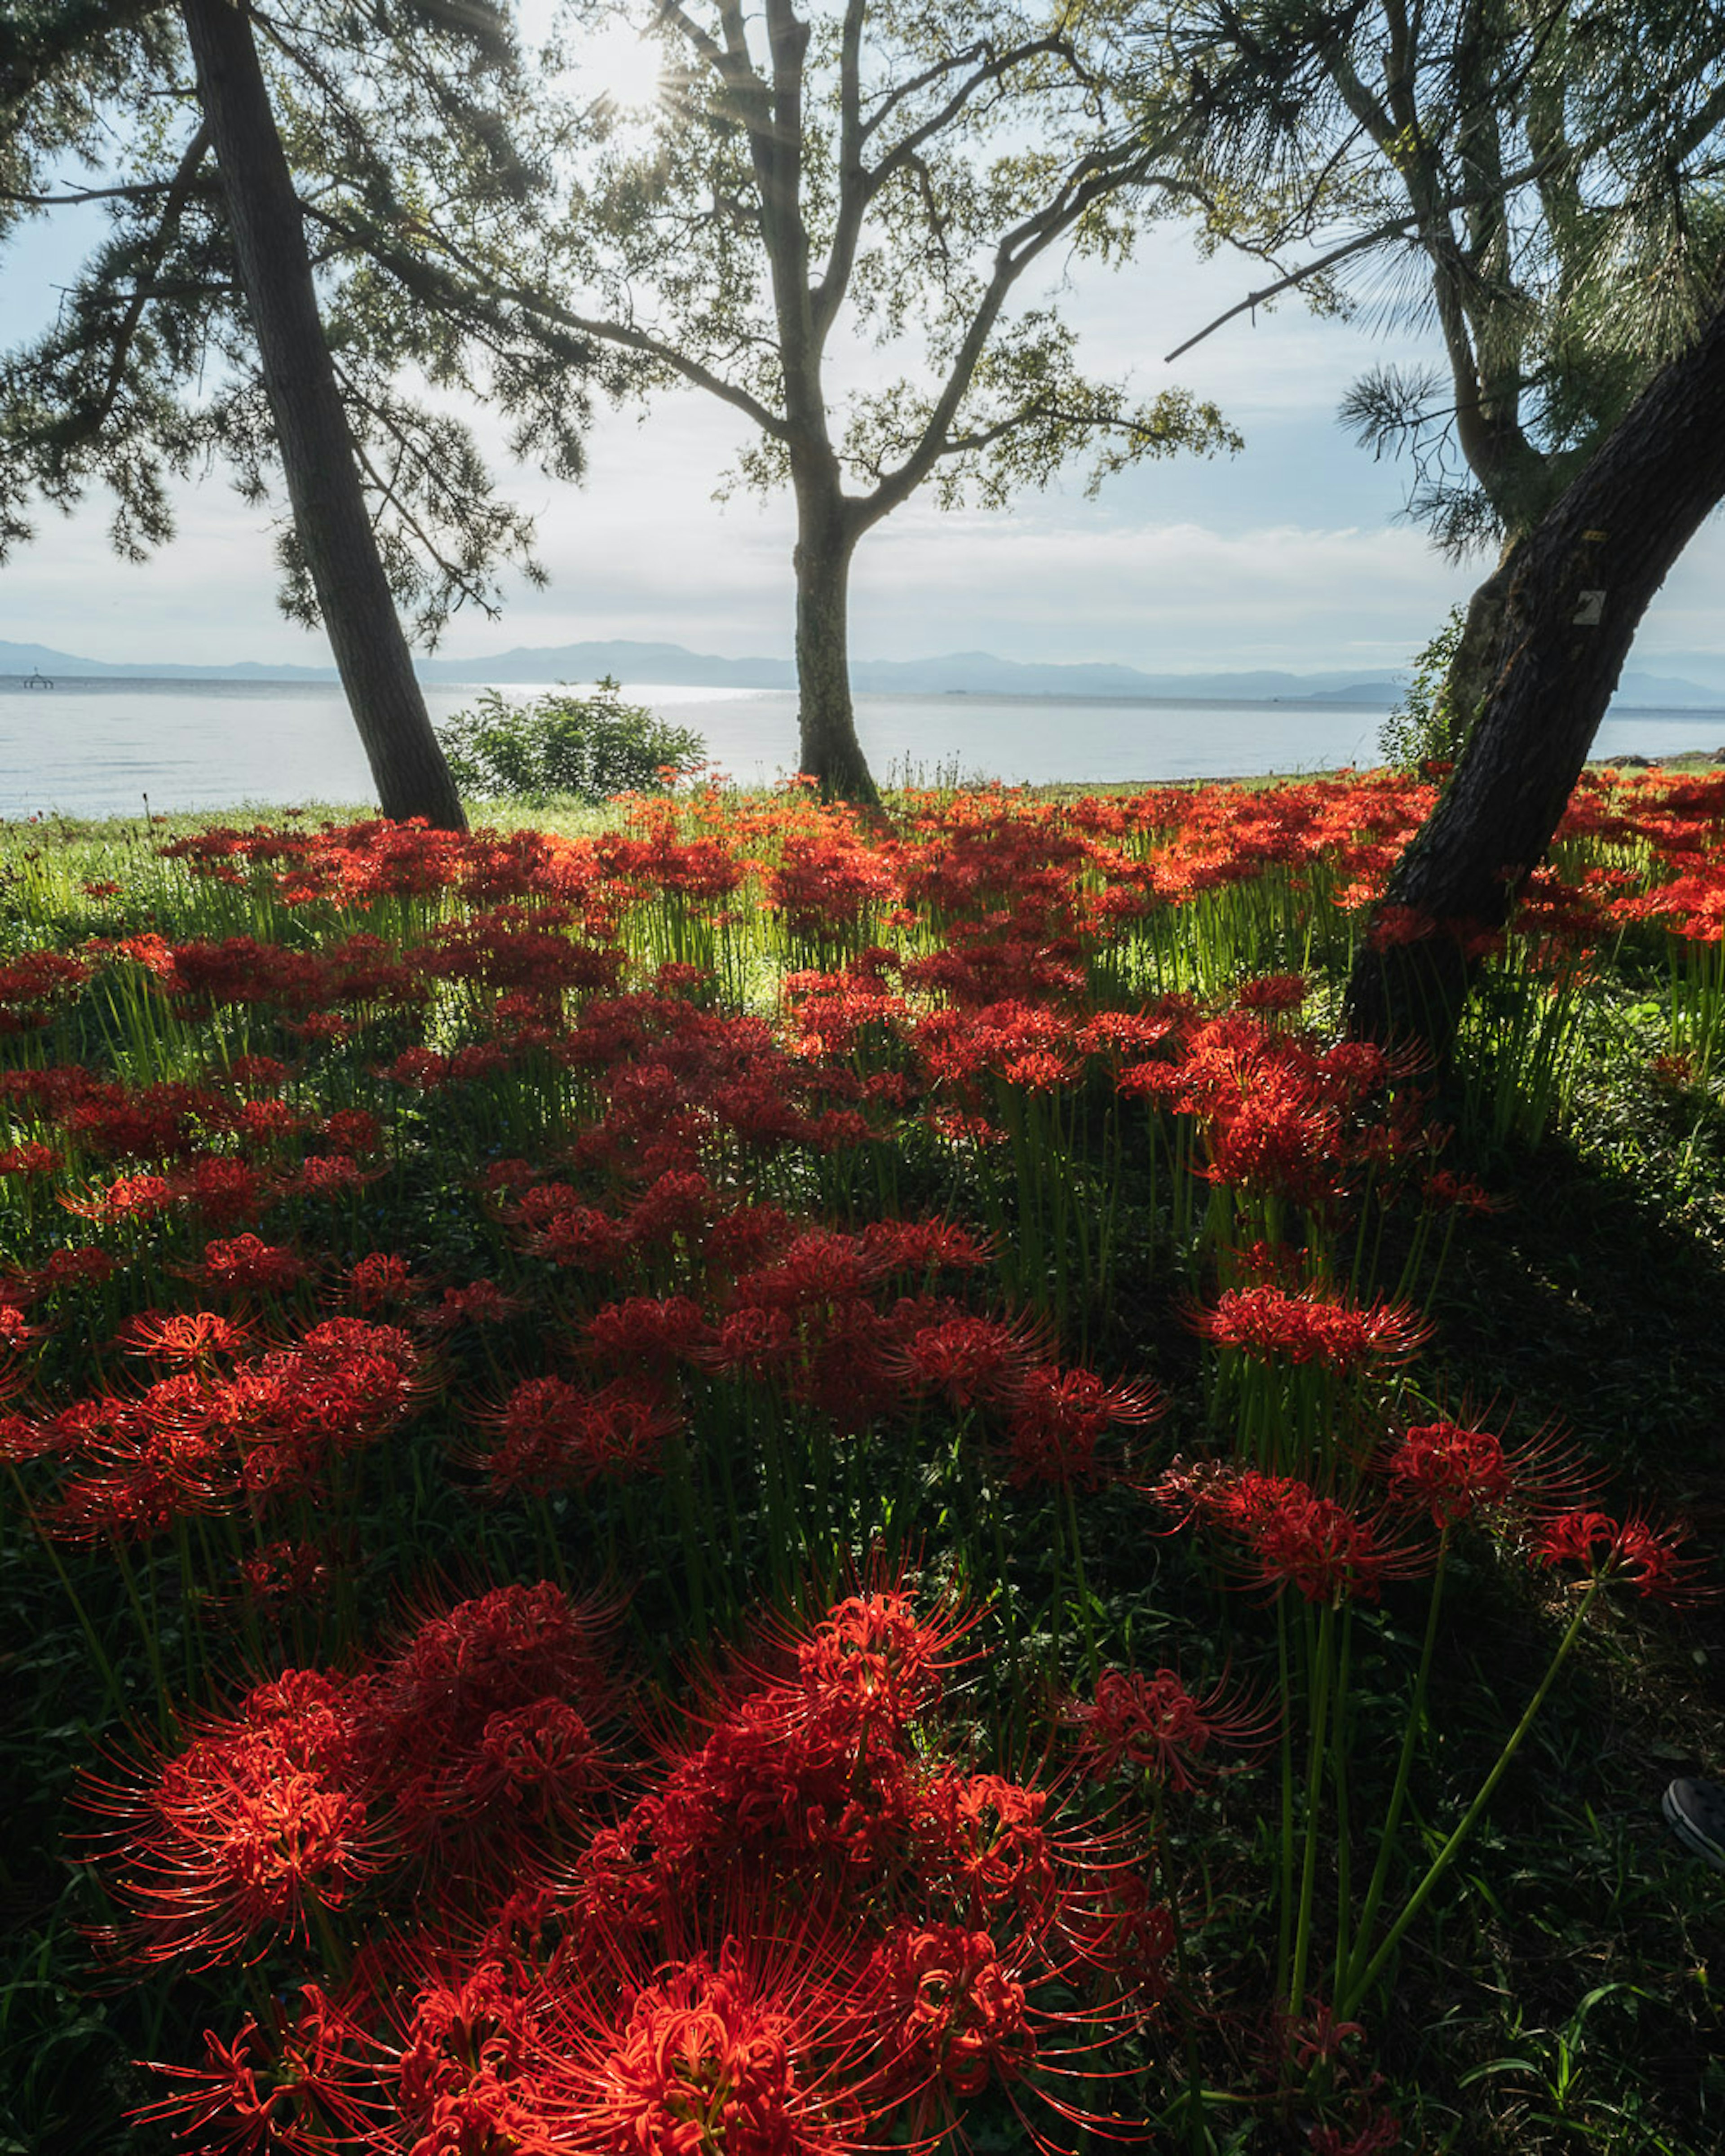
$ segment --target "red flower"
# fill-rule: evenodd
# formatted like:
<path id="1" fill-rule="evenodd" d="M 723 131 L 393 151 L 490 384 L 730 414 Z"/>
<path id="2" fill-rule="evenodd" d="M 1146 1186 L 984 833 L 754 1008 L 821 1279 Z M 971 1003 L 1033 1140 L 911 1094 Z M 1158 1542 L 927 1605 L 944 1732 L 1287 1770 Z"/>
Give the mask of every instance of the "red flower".
<path id="1" fill-rule="evenodd" d="M 1038 1364 L 1025 1372 L 1018 1388 L 1009 1430 L 1013 1486 L 1021 1488 L 1040 1483 L 1058 1486 L 1100 1481 L 1103 1471 L 1095 1458 L 1097 1444 L 1110 1428 L 1146 1424 L 1163 1412 L 1163 1404 L 1151 1384 L 1122 1383 L 1110 1386 L 1093 1372 Z"/>
<path id="2" fill-rule="evenodd" d="M 891 1357 L 892 1369 L 916 1384 L 942 1392 L 954 1407 L 962 1412 L 978 1404 L 1004 1404 L 1018 1397 L 1035 1342 L 1022 1327 L 962 1312 L 922 1326 Z"/>
<path id="3" fill-rule="evenodd" d="M 939 1604 L 927 1618 L 918 1618 L 911 1596 L 899 1587 L 850 1596 L 835 1604 L 810 1635 L 795 1643 L 799 1675 L 810 1695 L 824 1703 L 839 1703 L 856 1717 L 859 1727 L 881 1726 L 897 1734 L 916 1716 L 939 1702 L 947 1674 L 968 1659 L 951 1651 L 978 1621 L 980 1612 Z"/>
<path id="4" fill-rule="evenodd" d="M 1626 1579 L 1642 1596 L 1672 1603 L 1706 1599 L 1712 1591 L 1695 1580 L 1702 1561 L 1678 1554 L 1681 1531 L 1671 1527 L 1659 1529 L 1638 1516 L 1619 1522 L 1598 1512 L 1575 1509 L 1545 1522 L 1537 1532 L 1529 1554 L 1532 1563 L 1549 1568 L 1574 1564 L 1593 1580 Z"/>
<path id="5" fill-rule="evenodd" d="M 1202 1697 L 1192 1695 L 1176 1671 L 1163 1667 L 1148 1675 L 1111 1667 L 1097 1676 L 1093 1703 L 1070 1702 L 1065 1717 L 1081 1730 L 1084 1751 L 1101 1778 L 1112 1778 L 1124 1767 L 1133 1768 L 1178 1793 L 1192 1788 L 1204 1754 L 1214 1743 L 1253 1749 L 1267 1740 L 1276 1716 L 1243 1702 L 1225 1704 L 1222 1684 Z"/>
<path id="6" fill-rule="evenodd" d="M 431 1322 L 440 1328 L 458 1324 L 501 1322 L 521 1313 L 526 1306 L 518 1298 L 507 1295 L 489 1279 L 479 1279 L 461 1286 L 445 1287 L 437 1309 L 431 1315 Z"/>
<path id="7" fill-rule="evenodd" d="M 198 2066 L 151 2061 L 153 2073 L 189 2085 L 183 2092 L 159 2100 L 133 2114 L 142 2120 L 173 2123 L 181 2139 L 189 2143 L 194 2135 L 203 2156 L 326 2156 L 333 2145 L 326 2128 L 337 2123 L 346 2135 L 367 2132 L 363 2107 L 352 2094 L 352 2064 L 347 2051 L 347 2021 L 316 1984 L 301 1986 L 303 2006 L 290 2025 L 280 2001 L 273 2002 L 274 2041 L 263 2043 L 256 2018 L 248 2015 L 229 2043 L 205 2031 L 206 2064 Z"/>
<path id="8" fill-rule="evenodd" d="M 218 1312 L 198 1312 L 174 1313 L 142 1312 L 128 1321 L 116 1337 L 118 1343 L 155 1360 L 195 1366 L 218 1358 L 230 1358 L 241 1354 L 249 1344 L 247 1330 Z"/>
<path id="9" fill-rule="evenodd" d="M 894 2085 L 906 2093 L 932 2081 L 952 2095 L 974 2096 L 993 2076 L 1014 2080 L 1035 2059 L 1036 2042 L 1027 2018 L 1025 1990 L 1004 1964 L 990 1934 L 959 1925 L 898 1923 L 875 1952 L 858 1988 L 869 2005 L 885 2055 L 883 2066 Z"/>
<path id="10" fill-rule="evenodd" d="M 237 1291 L 257 1291 L 274 1294 L 285 1293 L 304 1279 L 309 1267 L 289 1246 L 265 1243 L 249 1231 L 228 1241 L 212 1240 L 205 1245 L 203 1262 L 197 1276 L 208 1285 Z"/>
<path id="11" fill-rule="evenodd" d="M 242 1955 L 255 1960 L 279 1938 L 306 1938 L 312 1912 L 336 1908 L 378 1867 L 377 1835 L 367 1822 L 350 1691 L 340 1681 L 313 1671 L 290 1670 L 248 1694 L 232 1717 L 208 1717 L 190 1725 L 190 1741 L 131 1785 L 89 1786 L 91 1807 L 121 1821 L 113 1837 L 123 1866 L 110 1876 L 137 1920 L 129 1935 L 133 1958 L 146 1964 L 194 1955 L 200 1968 Z"/>
<path id="12" fill-rule="evenodd" d="M 837 2156 L 849 2144 L 850 2105 L 838 2105 L 822 2090 L 819 2053 L 834 2020 L 834 2008 L 807 1980 L 749 1965 L 742 1949 L 728 1940 L 715 1962 L 702 1954 L 666 1966 L 639 1989 L 626 1988 L 615 2020 L 588 2034 L 574 2074 L 577 2121 L 569 2146 L 597 2156 Z"/>
<path id="13" fill-rule="evenodd" d="M 1409 1358 L 1432 1333 L 1432 1324 L 1407 1302 L 1359 1304 L 1314 1286 L 1294 1292 L 1266 1285 L 1224 1291 L 1214 1307 L 1194 1313 L 1194 1327 L 1219 1347 L 1235 1349 L 1261 1360 L 1319 1364 L 1344 1373 Z"/>
<path id="14" fill-rule="evenodd" d="M 568 1488 L 583 1488 L 601 1479 L 617 1482 L 658 1471 L 663 1440 L 681 1425 L 681 1415 L 651 1377 L 620 1379 L 594 1390 L 586 1390 L 552 1376 L 527 1381 L 515 1389 L 502 1409 L 481 1417 L 498 1430 L 499 1443 L 480 1455 L 494 1486 L 542 1496 Z"/>
<path id="15" fill-rule="evenodd" d="M 1157 1501 L 1183 1518 L 1217 1528 L 1239 1550 L 1248 1576 L 1277 1595 L 1291 1584 L 1306 1599 L 1317 1603 L 1349 1598 L 1376 1599 L 1384 1578 L 1418 1569 L 1424 1561 L 1420 1553 L 1399 1549 L 1381 1541 L 1378 1526 L 1295 1479 L 1215 1462 L 1169 1469 L 1150 1492 Z"/>
<path id="16" fill-rule="evenodd" d="M 1444 1421 L 1409 1428 L 1389 1460 L 1389 1480 L 1392 1498 L 1429 1512 L 1435 1527 L 1452 1527 L 1481 1511 L 1504 1506 L 1514 1494 L 1514 1483 L 1500 1439 L 1492 1435 Z"/>

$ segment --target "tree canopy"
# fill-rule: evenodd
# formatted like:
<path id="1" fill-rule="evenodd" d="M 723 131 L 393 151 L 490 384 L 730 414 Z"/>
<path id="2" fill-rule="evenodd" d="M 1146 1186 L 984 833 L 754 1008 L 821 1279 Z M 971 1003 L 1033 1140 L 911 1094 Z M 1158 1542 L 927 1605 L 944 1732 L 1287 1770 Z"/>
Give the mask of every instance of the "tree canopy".
<path id="1" fill-rule="evenodd" d="M 1200 153 L 1209 234 L 1261 255 L 1279 274 L 1234 312 L 1296 286 L 1321 305 L 1373 314 L 1385 327 L 1435 330 L 1438 363 L 1384 359 L 1346 390 L 1340 417 L 1373 453 L 1405 455 L 1411 472 L 1406 511 L 1453 559 L 1491 548 L 1500 560 L 1474 597 L 1451 667 L 1448 698 L 1458 744 L 1481 699 L 1515 551 L 1586 466 L 1657 371 L 1682 350 L 1711 311 L 1725 237 L 1725 11 L 1681 0 L 1373 0 L 1336 12 L 1276 0 L 1195 0 L 1176 16 L 1168 47 L 1206 122 Z"/>
<path id="2" fill-rule="evenodd" d="M 757 15 L 737 0 L 663 0 L 648 30 L 663 50 L 662 98 L 646 112 L 612 111 L 587 152 L 570 157 L 562 218 L 531 279 L 520 275 L 518 253 L 429 241 L 436 259 L 519 308 L 610 351 L 628 392 L 687 383 L 719 398 L 752 428 L 729 483 L 790 490 L 795 497 L 802 763 L 829 790 L 869 798 L 873 786 L 855 737 L 845 661 L 847 578 L 857 540 L 927 483 L 942 502 L 1002 503 L 1017 485 L 1045 484 L 1081 448 L 1092 449 L 1091 485 L 1135 458 L 1236 443 L 1214 407 L 1177 389 L 1146 400 L 1085 373 L 1048 284 L 1073 257 L 1123 259 L 1143 218 L 1184 201 L 1185 115 L 1177 103 L 1152 127 L 1123 89 L 1134 65 L 1113 11 L 857 0 L 803 8 L 773 0 Z M 882 386 L 847 358 L 860 346 L 887 347 L 903 370 Z M 610 0 L 574 0 L 569 18 L 579 31 L 615 17 Z"/>
<path id="3" fill-rule="evenodd" d="M 321 310 L 391 588 L 426 639 L 462 604 L 495 607 L 499 566 L 513 560 L 535 576 L 530 521 L 499 495 L 451 391 L 479 392 L 510 415 L 516 447 L 565 477 L 578 475 L 588 394 L 583 342 L 428 259 L 416 236 L 435 229 L 496 252 L 526 220 L 547 173 L 519 144 L 511 116 L 523 103 L 521 64 L 505 14 L 485 0 L 383 0 L 359 12 L 316 0 L 290 0 L 253 17 L 272 106 L 310 236 Z M 170 480 L 222 461 L 251 501 L 275 500 L 277 449 L 178 10 L 148 0 L 31 0 L 0 28 L 0 242 L 20 220 L 85 202 L 102 205 L 106 235 L 72 279 L 50 326 L 0 362 L 0 550 L 28 538 L 38 505 L 68 509 L 96 487 L 112 495 L 115 546 L 136 558 L 172 536 Z M 285 608 L 309 622 L 318 610 L 297 532 L 285 521 L 279 531 Z"/>

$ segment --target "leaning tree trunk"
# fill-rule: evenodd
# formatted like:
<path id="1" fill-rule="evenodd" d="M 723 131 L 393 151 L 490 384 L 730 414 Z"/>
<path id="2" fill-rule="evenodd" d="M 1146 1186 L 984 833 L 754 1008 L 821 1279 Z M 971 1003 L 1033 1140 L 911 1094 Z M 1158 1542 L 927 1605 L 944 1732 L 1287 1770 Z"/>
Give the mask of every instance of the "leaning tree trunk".
<path id="1" fill-rule="evenodd" d="M 1520 541 L 1512 540 L 1505 547 L 1496 569 L 1476 589 L 1470 600 L 1443 687 L 1444 706 L 1449 737 L 1442 752 L 1451 758 L 1460 756 L 1476 726 L 1494 677 L 1506 603 L 1517 557 Z"/>
<path id="2" fill-rule="evenodd" d="M 798 536 L 793 554 L 796 588 L 796 658 L 799 696 L 799 770 L 818 781 L 822 797 L 878 808 L 878 791 L 857 737 L 849 671 L 848 634 L 848 581 L 856 536 L 848 526 L 840 500 L 818 498 L 826 490 L 798 490 Z"/>
<path id="3" fill-rule="evenodd" d="M 1398 864 L 1348 988 L 1348 1027 L 1357 1036 L 1422 1043 L 1440 1059 L 1450 1050 L 1486 936 L 1504 926 L 1522 886 L 1549 847 L 1647 605 L 1697 527 L 1725 495 L 1725 305 L 1720 305 L 1692 345 L 1656 376 L 1594 458 L 1518 549 L 1505 601 L 1491 684 L 1471 738 L 1442 798 Z"/>
<path id="4" fill-rule="evenodd" d="M 239 276 L 252 319 L 295 521 L 336 661 L 387 815 L 424 818 L 439 829 L 465 829 L 465 816 L 425 708 L 368 516 L 346 415 L 319 314 L 301 217 L 264 80 L 244 0 L 182 0 L 182 13 L 225 196 Z"/>

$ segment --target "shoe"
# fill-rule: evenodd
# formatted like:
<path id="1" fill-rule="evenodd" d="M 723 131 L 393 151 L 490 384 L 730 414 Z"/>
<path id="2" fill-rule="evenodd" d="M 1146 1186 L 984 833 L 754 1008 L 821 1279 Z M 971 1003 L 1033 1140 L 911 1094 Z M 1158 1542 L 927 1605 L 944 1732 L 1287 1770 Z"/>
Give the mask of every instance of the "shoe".
<path id="1" fill-rule="evenodd" d="M 1725 1786 L 1712 1781 L 1685 1777 L 1673 1780 L 1664 1794 L 1661 1808 L 1665 1817 L 1682 1844 L 1694 1855 L 1716 1870 L 1725 1873 Z"/>

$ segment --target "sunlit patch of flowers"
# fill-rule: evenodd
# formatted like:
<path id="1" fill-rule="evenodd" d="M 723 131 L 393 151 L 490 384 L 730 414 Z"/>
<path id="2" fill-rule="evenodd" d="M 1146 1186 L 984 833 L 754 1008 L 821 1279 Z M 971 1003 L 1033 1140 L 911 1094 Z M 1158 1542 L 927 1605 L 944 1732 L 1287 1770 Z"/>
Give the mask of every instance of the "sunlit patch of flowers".
<path id="1" fill-rule="evenodd" d="M 1048 2147 L 1162 2130 L 1211 1999 L 1235 1981 L 1193 1917 L 1192 1822 L 1274 1748 L 1283 1792 L 1263 1895 L 1272 2077 L 1313 2104 L 1350 2031 L 1502 1769 L 1410 1892 L 1395 1861 L 1452 1551 L 1495 1548 L 1568 1615 L 1553 1671 L 1603 1592 L 1682 1599 L 1700 1578 L 1675 1531 L 1604 1513 L 1564 1445 L 1447 1419 L 1414 1389 L 1447 1240 L 1494 1202 L 1438 1127 L 1418 1067 L 1326 1029 L 1356 943 L 1473 931 L 1370 907 L 1435 789 L 1378 774 L 1247 793 L 1208 786 L 1051 803 L 1002 791 L 906 796 L 885 826 L 788 794 L 649 802 L 593 839 L 362 824 L 215 829 L 162 848 L 151 913 L 103 877 L 62 895 L 81 940 L 10 919 L 0 960 L 0 1455 L 23 1529 L 89 1644 L 108 1730 L 80 1780 L 80 1850 L 107 1900 L 105 1982 L 193 1974 L 233 2010 L 167 2029 L 151 2116 L 203 2149 L 795 2156 L 938 2143 L 967 2123 Z M 1517 920 L 1481 942 L 1548 1045 L 1607 939 L 1637 937 L 1671 966 L 1670 1083 L 1704 1086 L 1717 1040 L 1725 778 L 1630 784 L 1587 781 Z M 1433 1613 L 1375 1843 L 1321 1907 L 1350 1799 L 1348 1732 L 1404 1680 L 1356 1685 L 1373 1605 L 1411 1590 Z M 1125 1644 L 1173 1552 L 1236 1602 L 1245 1676 L 1197 1676 Z M 1313 2147 L 1391 2146 L 1394 2116 L 1355 2088 Z M 1164 1388 L 1138 1365 L 1150 1342 L 1189 1376 Z"/>

